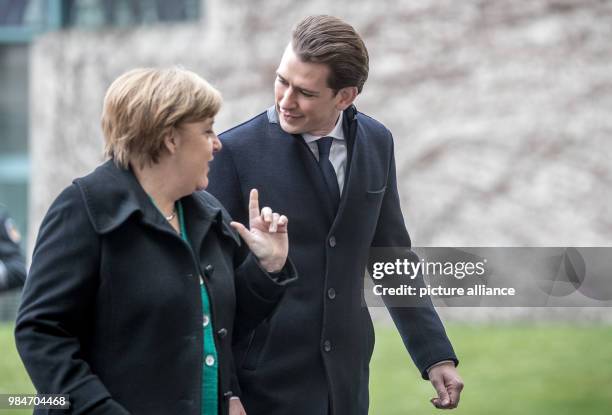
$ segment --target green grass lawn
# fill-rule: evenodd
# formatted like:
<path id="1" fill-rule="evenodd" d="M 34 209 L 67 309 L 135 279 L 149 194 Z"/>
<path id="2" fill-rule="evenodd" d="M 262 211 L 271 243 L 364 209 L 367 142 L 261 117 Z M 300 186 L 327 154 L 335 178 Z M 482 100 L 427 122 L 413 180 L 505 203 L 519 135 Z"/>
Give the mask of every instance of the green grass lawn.
<path id="1" fill-rule="evenodd" d="M 541 325 L 520 325 L 474 326 L 453 324 L 448 326 L 448 331 L 461 362 L 460 371 L 466 385 L 460 408 L 450 413 L 461 414 L 529 415 L 612 414 L 612 328 L 603 326 Z M 379 326 L 371 372 L 371 415 L 432 414 L 441 412 L 430 405 L 429 399 L 435 395 L 430 383 L 420 379 L 394 328 Z M 0 393 L 32 393 L 33 389 L 17 355 L 14 345 L 11 326 L 0 325 Z M 13 415 L 27 414 L 32 411 L 0 410 L 0 414 Z"/>
<path id="2" fill-rule="evenodd" d="M 505 325 L 492 326 L 448 325 L 448 332 L 460 361 L 460 372 L 465 384 L 459 408 L 451 413 L 458 414 L 532 415 L 612 414 L 612 328 L 604 326 L 540 325 Z M 407 355 L 395 330 L 389 327 L 378 327 L 376 345 L 371 367 L 371 415 L 422 414 L 440 413 L 428 401 L 435 394 L 430 383 L 418 380 L 419 375 Z"/>
<path id="3" fill-rule="evenodd" d="M 21 394 L 34 393 L 35 391 L 17 353 L 14 342 L 13 331 L 13 326 L 4 323 L 0 323 L 0 394 L 7 394 L 12 393 Z M 33 410 L 4 410 L 0 409 L 0 415 L 20 415 L 31 414 Z"/>

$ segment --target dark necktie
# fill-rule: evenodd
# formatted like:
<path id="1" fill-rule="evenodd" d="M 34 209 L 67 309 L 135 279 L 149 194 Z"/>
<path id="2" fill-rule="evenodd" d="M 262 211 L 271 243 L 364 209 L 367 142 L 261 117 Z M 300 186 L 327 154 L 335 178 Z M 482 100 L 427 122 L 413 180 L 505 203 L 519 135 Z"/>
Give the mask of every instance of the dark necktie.
<path id="1" fill-rule="evenodd" d="M 333 166 L 329 159 L 330 151 L 333 140 L 333 137 L 323 137 L 317 140 L 317 144 L 319 153 L 319 165 L 323 174 L 324 179 L 328 188 L 331 199 L 334 207 L 334 211 L 337 211 L 338 206 L 340 199 L 340 191 L 336 174 Z"/>

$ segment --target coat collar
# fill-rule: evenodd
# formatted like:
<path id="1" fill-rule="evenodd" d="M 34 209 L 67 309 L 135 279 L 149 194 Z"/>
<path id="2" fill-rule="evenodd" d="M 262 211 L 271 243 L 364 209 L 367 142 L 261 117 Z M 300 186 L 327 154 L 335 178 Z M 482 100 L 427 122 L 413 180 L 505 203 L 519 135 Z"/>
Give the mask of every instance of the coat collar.
<path id="1" fill-rule="evenodd" d="M 73 181 L 81 191 L 91 223 L 97 233 L 104 234 L 108 233 L 119 227 L 132 216 L 137 216 L 142 222 L 162 230 L 168 230 L 169 225 L 150 199 L 131 170 L 117 167 L 111 159 L 96 168 L 91 174 Z M 204 191 L 191 194 L 181 199 L 185 214 L 190 222 L 202 220 L 218 225 L 222 233 L 233 239 L 240 245 L 240 240 L 237 234 L 229 225 L 230 218 L 216 199 Z"/>
<path id="2" fill-rule="evenodd" d="M 355 155 L 353 150 L 358 137 L 357 130 L 357 111 L 355 105 L 350 105 L 343 113 L 342 127 L 347 145 L 347 163 L 344 188 L 338 209 L 338 211 L 334 211 L 331 201 L 326 196 L 328 192 L 321 175 L 315 160 L 312 156 L 311 151 L 300 134 L 290 134 L 296 139 L 303 144 L 302 160 L 311 180 L 312 185 L 317 189 L 317 195 L 319 195 L 323 206 L 330 220 L 330 226 L 334 223 L 336 218 L 340 217 L 346 203 L 346 196 L 349 190 L 349 181 L 353 159 Z M 287 135 L 280 127 L 279 117 L 275 106 L 271 106 L 266 112 L 267 117 L 270 124 L 278 124 L 278 130 Z"/>

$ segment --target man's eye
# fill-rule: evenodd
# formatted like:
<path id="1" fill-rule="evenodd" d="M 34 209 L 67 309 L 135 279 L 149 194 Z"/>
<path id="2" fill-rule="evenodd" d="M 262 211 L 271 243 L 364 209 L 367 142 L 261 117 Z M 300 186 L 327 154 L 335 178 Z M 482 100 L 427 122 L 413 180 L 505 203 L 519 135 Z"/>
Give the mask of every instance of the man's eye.
<path id="1" fill-rule="evenodd" d="M 306 97 L 313 97 L 316 96 L 312 94 L 304 91 L 302 91 L 302 95 L 304 95 Z"/>
<path id="2" fill-rule="evenodd" d="M 284 85 L 287 85 L 288 84 L 286 80 L 282 78 L 278 77 L 277 78 L 278 82 L 279 82 Z"/>

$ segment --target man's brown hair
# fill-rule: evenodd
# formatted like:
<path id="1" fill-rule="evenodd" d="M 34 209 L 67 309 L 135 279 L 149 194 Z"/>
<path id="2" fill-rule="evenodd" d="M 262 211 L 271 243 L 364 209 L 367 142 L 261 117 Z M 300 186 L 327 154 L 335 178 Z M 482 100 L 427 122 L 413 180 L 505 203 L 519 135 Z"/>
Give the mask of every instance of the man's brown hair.
<path id="1" fill-rule="evenodd" d="M 295 26 L 292 35 L 292 48 L 295 54 L 304 62 L 320 63 L 328 65 L 330 69 L 330 74 L 328 80 L 328 86 L 336 92 L 345 87 L 356 87 L 360 93 L 367 79 L 369 67 L 369 58 L 367 50 L 363 41 L 352 26 L 340 19 L 329 15 L 315 15 L 306 17 Z"/>

